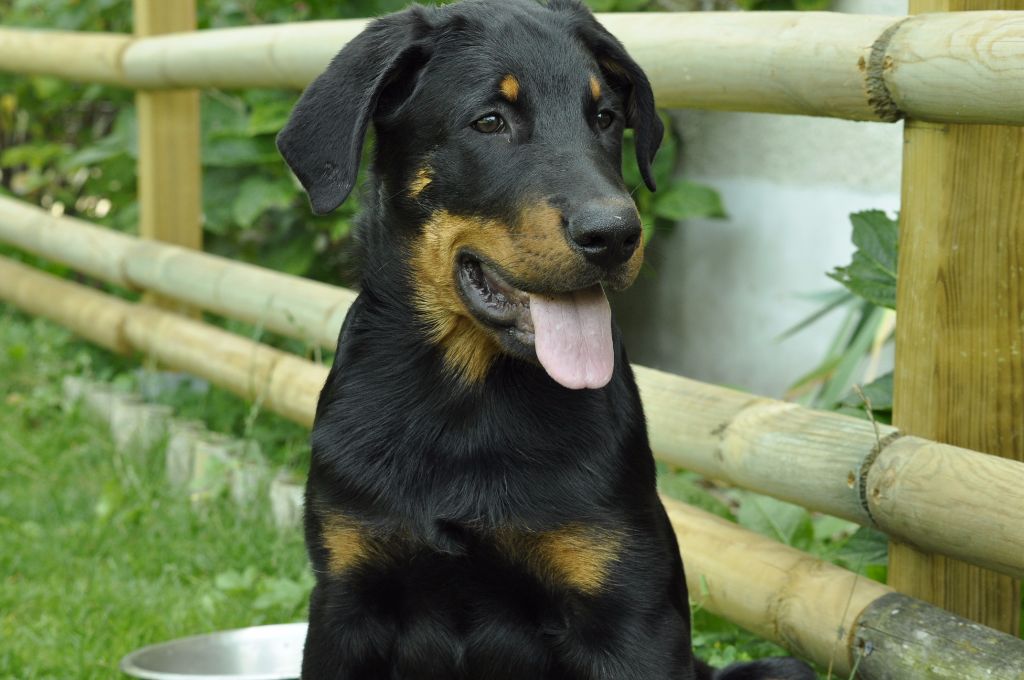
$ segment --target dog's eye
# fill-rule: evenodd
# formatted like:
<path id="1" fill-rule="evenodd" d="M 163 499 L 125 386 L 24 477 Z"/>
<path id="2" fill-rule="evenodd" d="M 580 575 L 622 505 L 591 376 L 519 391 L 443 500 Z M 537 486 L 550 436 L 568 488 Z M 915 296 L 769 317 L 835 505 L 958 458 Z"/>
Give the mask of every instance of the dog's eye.
<path id="1" fill-rule="evenodd" d="M 503 130 L 505 126 L 505 122 L 501 116 L 495 113 L 491 113 L 484 116 L 473 122 L 471 126 L 479 132 L 487 134 L 492 134 Z"/>
<path id="2" fill-rule="evenodd" d="M 615 114 L 611 111 L 606 109 L 598 112 L 596 120 L 598 125 L 601 129 L 605 129 L 609 128 L 615 119 Z"/>

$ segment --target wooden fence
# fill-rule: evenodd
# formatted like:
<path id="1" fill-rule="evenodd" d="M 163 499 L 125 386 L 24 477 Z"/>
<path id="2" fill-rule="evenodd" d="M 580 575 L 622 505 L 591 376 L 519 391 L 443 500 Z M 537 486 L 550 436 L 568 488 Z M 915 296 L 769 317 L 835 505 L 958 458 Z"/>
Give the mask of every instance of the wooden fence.
<path id="1" fill-rule="evenodd" d="M 848 677 L 853 668 L 864 678 L 979 677 L 1024 680 L 1024 641 L 954 616 L 908 595 L 918 596 L 1000 630 L 1015 634 L 1020 603 L 1017 579 L 1024 577 L 1024 328 L 1024 127 L 1024 95 L 1024 12 L 974 12 L 885 17 L 792 13 L 625 14 L 600 16 L 649 73 L 661 105 L 823 115 L 880 122 L 908 118 L 900 272 L 895 429 L 746 394 L 636 366 L 656 457 L 722 480 L 880 529 L 893 537 L 891 581 L 904 595 L 673 501 L 666 502 L 686 558 L 691 591 L 703 605 Z M 324 22 L 195 32 L 192 0 L 136 0 L 136 36 L 61 33 L 0 28 L 0 69 L 136 87 L 141 120 L 140 197 L 143 240 L 51 214 L 13 199 L 0 198 L 0 241 L 111 283 L 151 293 L 160 302 L 189 305 L 332 348 L 353 292 L 200 253 L 198 109 L 192 87 L 294 87 L 306 84 L 365 22 Z M 0 299 L 58 322 L 112 351 L 143 353 L 168 366 L 192 372 L 299 422 L 310 425 L 327 368 L 153 305 L 130 303 L 0 257 Z M 163 203 L 145 188 L 162 176 L 191 188 L 175 206 Z M 912 11 L 961 9 L 958 0 L 912 0 Z M 1024 0 L 989 4 L 1024 10 Z"/>

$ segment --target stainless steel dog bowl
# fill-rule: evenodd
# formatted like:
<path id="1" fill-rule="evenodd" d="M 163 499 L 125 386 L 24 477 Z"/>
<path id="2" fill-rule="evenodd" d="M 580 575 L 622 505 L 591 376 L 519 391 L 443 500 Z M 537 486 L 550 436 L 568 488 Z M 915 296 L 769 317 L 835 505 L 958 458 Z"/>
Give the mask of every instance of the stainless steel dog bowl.
<path id="1" fill-rule="evenodd" d="M 297 680 L 300 675 L 303 646 L 307 628 L 306 622 L 252 627 L 184 638 L 150 646 L 134 651 L 122 659 L 120 666 L 122 671 L 131 676 L 148 680 Z"/>

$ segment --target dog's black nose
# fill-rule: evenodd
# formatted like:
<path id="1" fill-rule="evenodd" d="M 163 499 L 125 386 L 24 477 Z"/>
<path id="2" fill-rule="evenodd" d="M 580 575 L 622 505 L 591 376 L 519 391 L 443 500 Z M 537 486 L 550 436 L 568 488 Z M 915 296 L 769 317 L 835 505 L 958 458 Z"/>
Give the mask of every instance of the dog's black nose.
<path id="1" fill-rule="evenodd" d="M 595 201 L 584 206 L 569 218 L 567 228 L 569 237 L 576 248 L 592 263 L 605 268 L 610 268 L 623 263 L 632 256 L 639 244 L 642 234 L 639 216 L 634 206 L 630 203 Z"/>

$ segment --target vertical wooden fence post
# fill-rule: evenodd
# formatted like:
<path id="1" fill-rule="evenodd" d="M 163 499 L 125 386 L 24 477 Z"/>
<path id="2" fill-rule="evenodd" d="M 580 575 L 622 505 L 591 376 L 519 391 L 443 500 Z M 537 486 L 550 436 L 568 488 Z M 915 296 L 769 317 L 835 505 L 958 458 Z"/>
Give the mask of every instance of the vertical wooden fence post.
<path id="1" fill-rule="evenodd" d="M 138 184 L 141 236 L 195 249 L 202 249 L 202 225 L 199 94 L 197 90 L 137 92 L 136 97 L 139 137 Z M 195 0 L 133 0 L 134 34 L 139 37 L 175 32 L 196 30 Z"/>
<path id="2" fill-rule="evenodd" d="M 908 120 L 905 127 L 899 269 L 894 421 L 903 432 L 1024 461 L 1024 127 L 934 124 Z M 1020 623 L 1020 584 L 1010 578 L 951 559 L 924 553 L 904 544 L 890 544 L 889 582 L 894 588 L 994 628 L 1017 635 Z M 989 9 L 1024 10 L 1024 0 L 910 0 L 911 13 Z"/>

